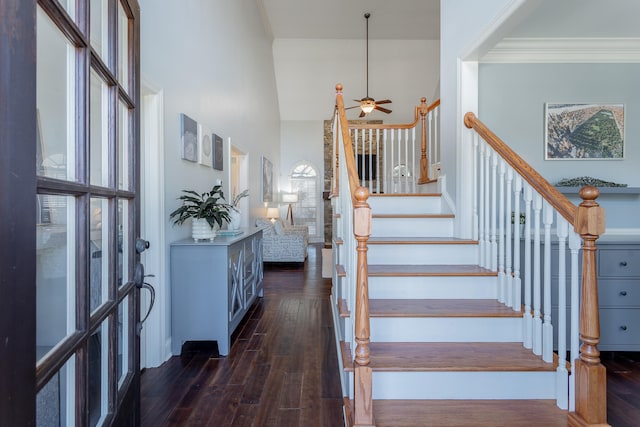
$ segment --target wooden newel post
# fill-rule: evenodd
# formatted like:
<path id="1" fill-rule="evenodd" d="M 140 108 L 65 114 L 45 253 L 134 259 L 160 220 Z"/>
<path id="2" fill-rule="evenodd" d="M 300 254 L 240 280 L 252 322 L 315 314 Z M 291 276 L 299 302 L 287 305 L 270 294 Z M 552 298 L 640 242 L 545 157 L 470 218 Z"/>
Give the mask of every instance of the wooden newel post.
<path id="1" fill-rule="evenodd" d="M 339 132 L 335 132 L 337 129 L 336 125 L 332 130 L 333 134 L 333 159 L 335 162 L 333 165 L 333 182 L 332 195 L 339 195 L 339 176 L 340 172 L 339 165 L 339 145 L 340 140 L 339 136 Z M 336 88 L 336 110 L 337 112 L 338 98 L 342 100 L 343 92 L 343 87 L 341 84 L 337 84 L 335 88 Z M 334 120 L 339 123 L 339 119 L 337 113 L 334 117 Z"/>
<path id="2" fill-rule="evenodd" d="M 356 343 L 354 368 L 355 372 L 354 391 L 354 425 L 359 427 L 374 426 L 373 419 L 372 394 L 372 371 L 370 367 L 370 333 L 368 280 L 367 241 L 371 233 L 371 210 L 367 202 L 369 195 L 368 189 L 364 187 L 358 187 L 355 192 L 354 215 L 354 233 L 357 243 L 356 307 L 355 320 L 355 339 Z"/>
<path id="3" fill-rule="evenodd" d="M 420 117 L 422 129 L 421 134 L 421 145 L 420 168 L 420 175 L 418 183 L 423 184 L 430 182 L 428 167 L 427 148 L 427 136 L 426 117 L 428 113 L 428 107 L 426 103 L 427 101 L 424 96 L 421 100 L 421 104 L 417 108 Z"/>
<path id="4" fill-rule="evenodd" d="M 596 261 L 596 241 L 605 230 L 605 212 L 595 201 L 599 194 L 598 189 L 589 185 L 581 189 L 579 194 L 583 201 L 579 206 L 576 212 L 574 229 L 583 239 L 583 255 L 580 321 L 580 338 L 582 342 L 580 349 L 580 357 L 576 362 L 576 411 L 569 414 L 569 426 L 607 426 L 606 415 L 606 370 L 600 362 L 600 352 L 597 347 L 600 340 L 600 331 Z"/>

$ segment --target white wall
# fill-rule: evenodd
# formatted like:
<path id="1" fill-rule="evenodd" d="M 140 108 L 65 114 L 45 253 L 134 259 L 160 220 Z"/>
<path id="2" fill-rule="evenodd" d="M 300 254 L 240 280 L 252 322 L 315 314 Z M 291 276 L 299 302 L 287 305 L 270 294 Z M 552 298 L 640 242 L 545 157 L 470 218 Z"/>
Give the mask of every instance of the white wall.
<path id="1" fill-rule="evenodd" d="M 640 73 L 640 64 L 481 64 L 479 68 L 479 118 L 549 181 L 554 183 L 563 178 L 589 176 L 620 183 L 625 183 L 633 187 L 640 187 L 640 145 L 638 141 L 640 134 L 640 123 L 637 119 L 640 108 L 640 89 L 636 83 L 637 77 Z M 544 161 L 544 106 L 545 102 L 562 103 L 586 103 L 595 102 L 625 104 L 625 143 L 624 160 L 599 161 L 591 160 L 562 160 Z M 603 195 L 597 200 L 607 211 L 607 228 L 640 228 L 639 215 L 627 215 L 631 211 L 639 211 L 640 199 L 639 195 Z M 573 203 L 579 203 L 579 198 L 574 196 Z"/>
<path id="2" fill-rule="evenodd" d="M 260 159 L 263 154 L 273 162 L 275 171 L 279 171 L 279 157 L 280 153 L 278 104 L 270 39 L 265 33 L 256 2 L 249 0 L 228 1 L 218 0 L 195 0 L 163 2 L 140 0 L 141 18 L 141 71 L 144 80 L 164 92 L 164 142 L 164 176 L 165 212 L 160 212 L 166 224 L 166 244 L 190 236 L 190 226 L 171 226 L 168 214 L 179 206 L 177 198 L 182 189 L 209 190 L 217 179 L 225 180 L 230 165 L 224 164 L 225 171 L 221 172 L 180 159 L 180 113 L 184 113 L 213 130 L 217 134 L 249 153 L 250 177 L 249 181 L 251 216 L 262 215 Z M 169 276 L 168 246 L 165 255 L 165 276 Z M 145 236 L 153 243 L 154 236 Z M 166 318 L 168 332 L 170 319 Z M 168 305 L 169 301 L 160 302 Z"/>
<path id="3" fill-rule="evenodd" d="M 365 63 L 365 40 L 276 39 L 273 48 L 281 116 L 282 120 L 322 120 L 331 118 L 335 97 L 335 84 L 343 84 L 346 103 L 355 105 L 354 99 L 360 99 L 366 96 Z M 393 112 L 388 115 L 378 112 L 372 113 L 369 118 L 395 122 L 413 121 L 413 109 L 422 97 L 430 97 L 436 90 L 439 74 L 439 42 L 435 40 L 369 40 L 369 95 L 377 100 L 390 99 L 394 102 L 388 106 Z M 354 109 L 348 113 L 348 118 L 356 118 L 359 112 Z"/>

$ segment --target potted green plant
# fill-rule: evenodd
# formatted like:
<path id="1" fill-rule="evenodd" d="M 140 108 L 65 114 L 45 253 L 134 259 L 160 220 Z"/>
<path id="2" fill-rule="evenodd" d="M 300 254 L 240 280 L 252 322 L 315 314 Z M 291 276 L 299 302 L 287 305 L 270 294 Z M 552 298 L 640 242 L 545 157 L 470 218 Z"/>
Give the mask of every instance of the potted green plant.
<path id="1" fill-rule="evenodd" d="M 249 190 L 245 188 L 245 190 L 235 195 L 232 200 L 231 207 L 229 212 L 230 220 L 229 225 L 229 229 L 236 230 L 240 228 L 241 222 L 241 212 L 239 208 L 239 202 L 244 198 L 249 196 Z"/>
<path id="2" fill-rule="evenodd" d="M 182 190 L 184 194 L 177 199 L 182 201 L 181 206 L 172 212 L 170 216 L 174 223 L 181 226 L 187 219 L 192 219 L 192 236 L 196 241 L 208 239 L 213 240 L 216 234 L 216 224 L 219 229 L 225 221 L 230 221 L 229 213 L 231 206 L 225 203 L 224 196 L 221 185 L 215 185 L 210 191 L 201 193 L 191 190 Z"/>

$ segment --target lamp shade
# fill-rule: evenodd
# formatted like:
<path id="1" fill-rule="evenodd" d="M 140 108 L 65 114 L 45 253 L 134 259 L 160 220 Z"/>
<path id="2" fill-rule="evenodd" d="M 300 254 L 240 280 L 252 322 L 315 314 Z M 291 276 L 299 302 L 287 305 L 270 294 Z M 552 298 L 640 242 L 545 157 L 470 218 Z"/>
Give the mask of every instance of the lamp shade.
<path id="1" fill-rule="evenodd" d="M 272 208 L 268 208 L 267 211 L 267 218 L 274 219 L 279 217 L 279 209 L 274 207 Z"/>
<path id="2" fill-rule="evenodd" d="M 285 203 L 296 203 L 298 200 L 298 194 L 296 193 L 282 193 L 282 202 Z"/>

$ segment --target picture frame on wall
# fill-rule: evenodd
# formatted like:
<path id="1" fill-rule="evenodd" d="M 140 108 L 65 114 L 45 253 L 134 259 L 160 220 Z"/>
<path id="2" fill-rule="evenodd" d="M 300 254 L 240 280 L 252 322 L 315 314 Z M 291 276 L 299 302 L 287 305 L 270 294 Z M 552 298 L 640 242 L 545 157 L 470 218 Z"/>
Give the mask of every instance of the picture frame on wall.
<path id="1" fill-rule="evenodd" d="M 262 156 L 261 160 L 262 172 L 262 203 L 269 203 L 273 202 L 273 166 L 271 162 L 266 157 Z"/>
<path id="2" fill-rule="evenodd" d="M 216 134 L 212 134 L 213 142 L 213 168 L 222 172 L 224 168 L 223 153 L 223 138 Z"/>
<path id="3" fill-rule="evenodd" d="M 624 105 L 616 103 L 545 103 L 545 160 L 624 160 Z"/>
<path id="4" fill-rule="evenodd" d="M 213 163 L 213 150 L 212 135 L 212 131 L 204 126 L 200 125 L 199 130 L 200 149 L 199 162 L 200 164 L 208 167 L 212 167 Z"/>
<path id="5" fill-rule="evenodd" d="M 180 116 L 181 118 L 181 126 L 180 153 L 182 159 L 192 162 L 198 162 L 198 123 L 187 115 L 182 113 Z"/>

